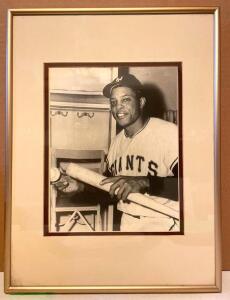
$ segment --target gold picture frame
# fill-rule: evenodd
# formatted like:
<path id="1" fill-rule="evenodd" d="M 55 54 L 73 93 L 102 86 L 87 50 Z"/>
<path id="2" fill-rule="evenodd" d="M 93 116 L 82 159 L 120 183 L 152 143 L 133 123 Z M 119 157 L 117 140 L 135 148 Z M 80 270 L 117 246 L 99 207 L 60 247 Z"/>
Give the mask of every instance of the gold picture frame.
<path id="1" fill-rule="evenodd" d="M 62 293 L 164 293 L 187 292 L 221 292 L 220 224 L 219 179 L 219 9 L 215 7 L 196 7 L 154 8 L 90 8 L 68 9 L 13 9 L 8 11 L 8 25 L 7 110 L 7 191 L 6 212 L 5 293 L 39 293 L 43 292 Z M 44 123 L 47 112 L 44 108 L 43 64 L 53 62 L 76 62 L 77 58 L 84 63 L 111 62 L 111 58 L 116 62 L 126 62 L 133 61 L 146 63 L 155 61 L 177 61 L 181 61 L 184 67 L 183 88 L 183 163 L 185 229 L 182 236 L 151 236 L 147 235 L 133 236 L 129 235 L 117 236 L 81 236 L 77 241 L 75 237 L 49 237 L 43 235 L 43 213 L 44 177 L 48 179 L 44 174 L 44 138 L 45 134 Z M 137 45 L 137 52 L 130 53 L 126 50 L 118 51 L 120 47 L 114 46 L 111 56 L 103 50 L 103 46 L 117 42 L 117 35 L 122 36 L 120 41 L 132 47 L 136 36 L 149 46 L 155 45 L 154 40 L 143 37 L 142 29 L 149 33 L 156 34 L 153 25 L 158 25 L 159 34 L 155 36 L 158 48 L 153 52 Z M 164 46 L 159 46 L 160 42 L 172 41 L 169 31 L 177 34 L 178 24 L 183 24 L 184 28 L 175 39 L 175 48 L 160 54 Z M 123 24 L 124 18 L 134 25 L 138 19 L 141 23 L 128 44 L 125 38 L 131 31 L 115 24 Z M 192 50 L 182 49 L 189 39 L 185 37 L 181 37 L 188 29 L 193 46 L 203 41 L 199 49 L 195 47 L 196 61 Z M 169 275 L 166 265 L 175 263 L 168 253 L 170 246 L 180 274 Z M 23 242 L 26 249 L 33 245 L 37 244 L 28 261 L 24 263 Z M 194 109 L 196 120 L 192 118 L 189 94 L 196 95 Z M 95 35 L 98 30 L 106 35 L 95 40 L 91 35 L 91 45 L 89 37 L 94 27 Z M 155 251 L 156 258 L 162 253 L 162 265 L 158 265 L 157 258 L 150 259 L 150 251 Z M 142 258 L 142 262 L 138 264 L 139 274 L 133 274 L 138 253 Z M 111 34 L 101 22 L 103 17 L 115 31 Z M 197 61 L 198 81 L 191 82 L 195 72 L 192 66 Z M 203 273 L 197 278 L 197 271 L 191 264 L 196 265 L 200 262 Z M 204 175 L 195 177 L 195 168 L 203 168 Z M 193 91 L 192 84 L 197 89 L 203 87 L 200 98 Z M 189 261 L 183 251 L 189 246 L 188 254 L 193 254 Z M 43 266 L 49 264 L 49 273 L 45 277 Z M 78 271 L 73 266 L 77 263 L 83 278 L 77 277 Z M 159 276 L 153 276 L 153 266 L 158 267 Z M 183 271 L 187 262 L 186 271 L 190 268 L 190 279 Z M 88 273 L 84 271 L 86 263 L 93 269 Z M 92 43 L 96 43 L 95 57 L 92 53 Z M 198 198 L 204 197 L 205 192 L 208 196 L 202 204 Z M 76 246 L 80 257 L 77 261 L 74 249 Z M 38 40 L 37 49 L 32 51 L 32 45 Z M 105 262 L 104 271 L 99 271 L 99 266 Z M 60 37 L 55 35 L 56 25 L 59 29 Z M 24 152 L 24 146 L 28 144 L 29 154 Z M 205 56 L 207 61 L 205 66 L 200 65 Z M 99 248 L 97 260 L 92 258 Z M 193 195 L 194 203 L 190 201 L 189 192 Z M 38 158 L 33 162 L 31 152 Z M 60 270 L 64 271 L 62 276 L 55 273 Z M 27 194 L 22 187 L 28 184 Z M 114 266 L 117 258 L 121 266 Z M 196 26 L 192 29 L 190 17 Z M 192 154 L 194 162 L 188 161 Z M 25 106 L 30 116 L 26 117 Z M 121 253 L 120 246 L 126 244 Z M 199 130 L 204 122 L 206 127 Z M 22 172 L 31 176 L 21 176 Z M 178 54 L 179 44 L 182 50 Z M 40 263 L 41 270 L 36 269 Z M 105 245 L 109 237 L 109 245 Z M 72 31 L 65 29 L 76 28 Z M 34 176 L 37 171 L 38 179 Z M 204 151 L 210 151 L 209 155 Z M 56 260 L 52 257 L 57 255 Z M 62 257 L 64 262 L 60 263 Z"/>

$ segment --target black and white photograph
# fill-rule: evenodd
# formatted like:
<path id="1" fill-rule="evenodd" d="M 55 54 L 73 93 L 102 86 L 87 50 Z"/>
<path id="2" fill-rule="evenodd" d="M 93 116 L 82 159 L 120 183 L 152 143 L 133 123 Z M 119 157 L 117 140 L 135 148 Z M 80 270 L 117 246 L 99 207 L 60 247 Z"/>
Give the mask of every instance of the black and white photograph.
<path id="1" fill-rule="evenodd" d="M 219 9 L 203 7 L 162 7 L 76 8 L 69 9 L 14 9 L 9 12 L 7 87 L 7 150 L 6 245 L 5 289 L 7 293 L 52 293 L 72 294 L 113 293 L 117 294 L 136 293 L 170 293 L 219 292 L 221 287 L 219 147 L 220 106 L 219 95 Z"/>
<path id="2" fill-rule="evenodd" d="M 48 197 L 45 204 L 48 234 L 111 233 L 123 233 L 183 234 L 182 198 L 179 176 L 182 172 L 182 165 L 179 161 L 180 146 L 179 139 L 179 110 L 181 82 L 181 63 L 132 64 L 108 65 L 74 65 L 60 64 L 47 64 L 47 98 L 49 114 L 48 134 L 49 154 L 49 180 Z"/>

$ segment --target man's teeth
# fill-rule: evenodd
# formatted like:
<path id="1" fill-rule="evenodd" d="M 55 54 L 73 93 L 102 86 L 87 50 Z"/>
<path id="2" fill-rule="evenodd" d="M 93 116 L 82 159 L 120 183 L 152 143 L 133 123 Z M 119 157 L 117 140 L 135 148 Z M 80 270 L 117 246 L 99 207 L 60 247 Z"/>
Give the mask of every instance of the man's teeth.
<path id="1" fill-rule="evenodd" d="M 123 113 L 118 113 L 118 115 L 117 113 L 118 117 L 124 117 L 126 115 Z"/>

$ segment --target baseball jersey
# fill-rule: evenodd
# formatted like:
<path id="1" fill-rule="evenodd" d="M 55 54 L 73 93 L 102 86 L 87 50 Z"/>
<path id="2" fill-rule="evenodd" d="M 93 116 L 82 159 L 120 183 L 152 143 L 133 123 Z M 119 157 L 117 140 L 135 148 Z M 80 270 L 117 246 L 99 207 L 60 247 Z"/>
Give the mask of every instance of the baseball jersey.
<path id="1" fill-rule="evenodd" d="M 172 168 L 178 163 L 178 129 L 176 125 L 172 123 L 156 118 L 150 118 L 144 127 L 131 138 L 126 136 L 123 129 L 115 138 L 112 144 L 111 144 L 107 159 L 108 169 L 112 176 L 117 176 L 121 175 L 126 176 L 155 176 L 164 177 L 173 176 Z M 160 214 L 153 210 L 139 205 L 132 202 L 125 202 L 121 200 L 118 203 L 117 208 L 123 212 L 136 216 L 146 216 L 153 217 Z M 152 197 L 162 204 L 168 204 L 178 210 L 178 201 L 170 201 L 168 199 L 157 197 Z"/>

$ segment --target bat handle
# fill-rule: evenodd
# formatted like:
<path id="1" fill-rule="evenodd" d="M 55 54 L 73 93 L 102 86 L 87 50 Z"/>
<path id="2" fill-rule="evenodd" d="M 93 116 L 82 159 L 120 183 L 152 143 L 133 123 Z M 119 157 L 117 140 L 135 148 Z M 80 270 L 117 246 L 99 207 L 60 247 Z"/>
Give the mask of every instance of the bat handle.
<path id="1" fill-rule="evenodd" d="M 54 167 L 50 169 L 50 182 L 52 183 L 56 182 L 60 179 L 61 175 L 61 171 L 57 168 Z"/>

